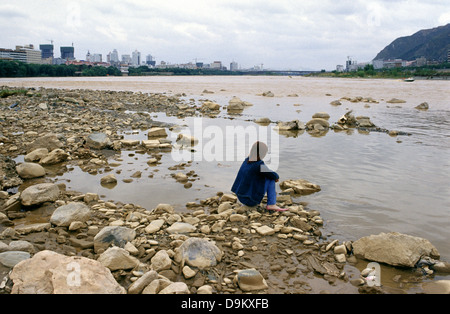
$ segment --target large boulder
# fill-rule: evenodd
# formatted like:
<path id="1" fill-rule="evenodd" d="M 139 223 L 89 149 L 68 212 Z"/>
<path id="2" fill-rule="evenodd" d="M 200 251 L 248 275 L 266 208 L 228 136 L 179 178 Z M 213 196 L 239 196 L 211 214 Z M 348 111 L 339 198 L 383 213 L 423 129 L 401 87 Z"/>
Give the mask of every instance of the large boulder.
<path id="1" fill-rule="evenodd" d="M 125 289 L 118 284 L 109 270 L 98 261 L 79 256 L 74 256 L 70 257 L 50 251 L 44 250 L 36 254 L 30 259 L 25 260 L 16 265 L 11 272 L 10 278 L 14 283 L 11 293 L 14 294 L 122 294 L 126 293 Z"/>
<path id="2" fill-rule="evenodd" d="M 399 266 L 414 267 L 419 260 L 424 256 L 428 256 L 434 258 L 439 258 L 439 252 L 428 240 L 421 238 L 394 232 L 389 233 L 382 233 L 361 238 L 353 243 L 353 250 L 356 257 L 363 258 L 369 260 L 388 264 L 394 266 Z"/>
<path id="3" fill-rule="evenodd" d="M 108 148 L 112 146 L 112 143 L 107 134 L 103 133 L 93 133 L 86 137 L 86 143 L 90 148 L 99 150 L 102 149 Z"/>
<path id="4" fill-rule="evenodd" d="M 131 242 L 136 236 L 136 231 L 132 229 L 126 227 L 118 226 L 107 226 L 102 229 L 94 238 L 94 249 L 96 253 L 101 249 L 107 249 L 111 244 L 120 247 L 124 247 L 127 242 Z"/>
<path id="5" fill-rule="evenodd" d="M 68 227 L 71 223 L 75 221 L 79 221 L 84 222 L 90 218 L 91 212 L 89 208 L 85 203 L 79 202 L 72 202 L 68 204 L 58 207 L 53 213 L 50 219 L 51 223 L 57 226 L 64 227 Z"/>
<path id="6" fill-rule="evenodd" d="M 22 205 L 27 206 L 37 205 L 48 201 L 53 202 L 57 200 L 59 196 L 60 191 L 57 185 L 52 183 L 42 183 L 40 184 L 33 185 L 25 189 L 21 194 L 21 201 Z"/>
<path id="7" fill-rule="evenodd" d="M 176 262 L 183 262 L 190 266 L 199 268 L 204 269 L 209 267 L 216 266 L 223 256 L 223 252 L 213 243 L 205 239 L 199 238 L 189 238 L 179 247 L 175 257 Z"/>
<path id="8" fill-rule="evenodd" d="M 21 164 L 16 167 L 17 172 L 21 178 L 25 179 L 29 179 L 34 178 L 45 176 L 46 172 L 44 168 L 40 165 L 35 163 L 30 162 L 26 162 Z"/>
<path id="9" fill-rule="evenodd" d="M 22 261 L 30 258 L 31 256 L 29 252 L 12 250 L 0 253 L 0 265 L 11 268 L 15 266 L 17 264 Z"/>

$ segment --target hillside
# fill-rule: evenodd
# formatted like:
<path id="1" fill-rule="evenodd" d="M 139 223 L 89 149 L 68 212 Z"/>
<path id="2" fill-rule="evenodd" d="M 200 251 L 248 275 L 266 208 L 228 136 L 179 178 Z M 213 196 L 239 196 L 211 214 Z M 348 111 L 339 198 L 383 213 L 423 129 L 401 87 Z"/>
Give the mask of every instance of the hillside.
<path id="1" fill-rule="evenodd" d="M 450 48 L 450 23 L 446 25 L 431 29 L 422 30 L 410 36 L 401 37 L 395 40 L 381 51 L 374 59 L 375 60 L 401 59 L 411 61 L 423 56 L 428 60 L 435 60 L 441 62 L 447 60 L 447 55 Z"/>

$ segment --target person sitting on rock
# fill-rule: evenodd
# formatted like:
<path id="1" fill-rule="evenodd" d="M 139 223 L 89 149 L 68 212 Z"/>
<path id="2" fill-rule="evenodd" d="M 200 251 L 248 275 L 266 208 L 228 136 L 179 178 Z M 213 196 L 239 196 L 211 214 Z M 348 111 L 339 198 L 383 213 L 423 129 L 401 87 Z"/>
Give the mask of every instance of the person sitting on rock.
<path id="1" fill-rule="evenodd" d="M 247 206 L 252 207 L 259 205 L 266 194 L 267 194 L 267 204 L 266 209 L 269 211 L 276 211 L 280 212 L 288 210 L 280 208 L 276 204 L 276 184 L 279 180 L 279 175 L 267 167 L 262 159 L 265 157 L 268 151 L 268 147 L 265 143 L 257 141 L 253 145 L 248 156 L 241 165 L 231 191 L 234 192 L 241 203 Z"/>

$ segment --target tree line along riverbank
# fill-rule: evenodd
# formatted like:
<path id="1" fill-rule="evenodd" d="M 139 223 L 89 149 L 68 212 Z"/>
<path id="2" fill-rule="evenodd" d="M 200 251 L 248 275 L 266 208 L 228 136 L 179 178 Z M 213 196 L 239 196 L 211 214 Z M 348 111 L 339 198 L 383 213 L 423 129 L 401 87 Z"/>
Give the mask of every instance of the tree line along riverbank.
<path id="1" fill-rule="evenodd" d="M 331 72 L 324 71 L 309 74 L 308 76 L 317 77 L 329 77 L 352 78 L 404 78 L 413 77 L 436 78 L 447 79 L 450 75 L 450 63 L 444 63 L 437 65 L 430 65 L 418 67 L 390 68 L 392 69 L 385 68 L 381 69 L 374 69 L 373 65 L 368 65 L 356 71 L 346 72 L 331 71 Z"/>

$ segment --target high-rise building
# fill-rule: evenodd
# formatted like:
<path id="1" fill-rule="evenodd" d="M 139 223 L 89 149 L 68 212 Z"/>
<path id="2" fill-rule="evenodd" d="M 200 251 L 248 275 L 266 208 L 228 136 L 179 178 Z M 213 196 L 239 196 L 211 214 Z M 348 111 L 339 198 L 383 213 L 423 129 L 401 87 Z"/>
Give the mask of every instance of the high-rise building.
<path id="1" fill-rule="evenodd" d="M 127 54 L 123 55 L 122 56 L 122 63 L 125 64 L 129 64 L 127 65 L 131 64 L 131 56 Z"/>
<path id="2" fill-rule="evenodd" d="M 69 60 L 73 60 L 75 59 L 74 54 L 74 47 L 72 46 L 69 46 L 65 47 L 60 47 L 61 55 L 61 59 Z"/>
<path id="3" fill-rule="evenodd" d="M 233 60 L 230 64 L 230 71 L 237 71 L 238 69 L 238 63 L 234 61 Z"/>
<path id="4" fill-rule="evenodd" d="M 154 60 L 152 54 L 151 56 L 150 54 L 146 56 L 146 64 L 149 65 L 154 66 L 156 65 L 156 61 Z"/>
<path id="5" fill-rule="evenodd" d="M 132 66 L 136 67 L 140 66 L 141 62 L 141 53 L 139 51 L 135 50 L 132 54 Z"/>
<path id="6" fill-rule="evenodd" d="M 54 45 L 52 44 L 41 44 L 40 46 L 42 60 L 43 59 L 53 58 L 54 56 Z"/>
<path id="7" fill-rule="evenodd" d="M 222 68 L 222 62 L 220 61 L 213 61 L 215 62 L 211 63 L 211 69 L 217 69 L 221 70 Z"/>
<path id="8" fill-rule="evenodd" d="M 115 49 L 114 48 L 113 52 L 110 53 L 110 62 L 117 62 L 121 61 L 119 59 L 118 51 Z"/>

